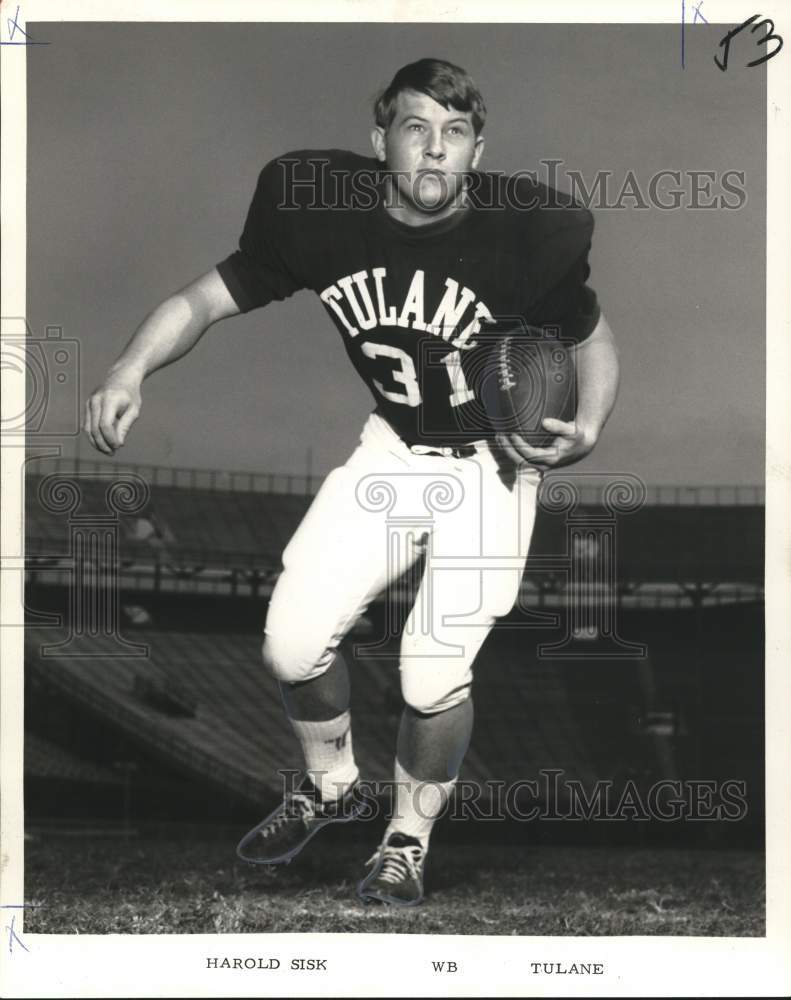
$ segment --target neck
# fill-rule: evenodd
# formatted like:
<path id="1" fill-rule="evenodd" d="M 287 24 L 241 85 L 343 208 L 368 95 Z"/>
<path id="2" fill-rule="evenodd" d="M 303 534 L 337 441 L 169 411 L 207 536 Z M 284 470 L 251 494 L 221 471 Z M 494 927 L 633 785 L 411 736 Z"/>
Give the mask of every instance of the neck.
<path id="1" fill-rule="evenodd" d="M 386 191 L 385 208 L 389 215 L 403 224 L 415 227 L 425 226 L 447 218 L 461 211 L 466 211 L 468 207 L 467 193 L 464 187 L 454 198 L 441 208 L 435 211 L 427 212 L 423 211 L 405 199 L 389 175 L 386 179 Z"/>

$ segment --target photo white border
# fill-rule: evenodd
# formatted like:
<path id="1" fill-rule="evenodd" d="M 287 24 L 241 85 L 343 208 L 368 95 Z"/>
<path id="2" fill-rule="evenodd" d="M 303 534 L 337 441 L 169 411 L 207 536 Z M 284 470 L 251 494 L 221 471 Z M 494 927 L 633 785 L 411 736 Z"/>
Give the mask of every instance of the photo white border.
<path id="1" fill-rule="evenodd" d="M 372 934 L 81 936 L 23 934 L 30 952 L 6 950 L 7 909 L 0 911 L 0 994 L 7 996 L 193 996 L 198 997 L 304 995 L 364 996 L 563 995 L 600 996 L 781 996 L 791 992 L 791 781 L 791 678 L 788 670 L 791 647 L 791 528 L 791 463 L 788 438 L 791 425 L 791 334 L 789 152 L 789 95 L 791 91 L 791 8 L 776 2 L 758 5 L 786 39 L 785 51 L 768 62 L 767 125 L 767 417 L 766 460 L 767 938 L 634 937 L 630 938 L 397 936 Z M 22 508 L 23 448 L 2 448 L 3 571 L 0 575 L 3 668 L 0 677 L 0 904 L 19 903 L 23 884 L 22 778 L 23 616 Z M 103 2 L 32 0 L 20 4 L 23 21 L 264 21 L 481 22 L 481 3 L 439 3 L 434 0 L 401 0 L 386 17 L 372 0 L 275 5 L 270 2 Z M 2 316 L 25 316 L 26 48 L 4 46 L 0 55 L 2 92 Z M 486 5 L 486 22 L 613 23 L 675 23 L 680 25 L 681 1 L 635 3 L 573 0 L 497 2 Z M 330 969 L 322 977 L 206 970 L 207 955 L 280 956 L 330 955 Z M 600 977 L 529 976 L 528 961 L 604 962 L 607 972 Z M 707 0 L 705 12 L 711 23 L 738 24 L 754 13 L 756 5 L 732 0 Z M 2 371 L 3 413 L 20 413 L 24 407 L 25 376 Z M 458 959 L 462 968 L 454 977 L 430 975 L 431 959 Z M 3 30 L 17 3 L 5 1 L 0 9 Z M 22 931 L 24 918 L 17 915 L 16 929 Z"/>

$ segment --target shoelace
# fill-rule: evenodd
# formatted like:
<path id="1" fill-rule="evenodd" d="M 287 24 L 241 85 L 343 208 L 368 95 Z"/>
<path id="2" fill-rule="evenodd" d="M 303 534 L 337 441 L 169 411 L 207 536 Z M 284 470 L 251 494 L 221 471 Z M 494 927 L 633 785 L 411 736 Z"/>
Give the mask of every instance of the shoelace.
<path id="1" fill-rule="evenodd" d="M 366 864 L 372 865 L 381 859 L 381 869 L 376 877 L 382 881 L 390 883 L 397 883 L 409 877 L 419 880 L 424 851 L 421 846 L 414 845 L 401 847 L 385 846 L 376 851 Z"/>
<path id="2" fill-rule="evenodd" d="M 315 805 L 309 796 L 299 793 L 294 793 L 288 797 L 282 809 L 267 826 L 260 831 L 260 835 L 265 838 L 276 833 L 289 819 L 298 818 L 303 820 L 312 818 L 315 813 Z"/>

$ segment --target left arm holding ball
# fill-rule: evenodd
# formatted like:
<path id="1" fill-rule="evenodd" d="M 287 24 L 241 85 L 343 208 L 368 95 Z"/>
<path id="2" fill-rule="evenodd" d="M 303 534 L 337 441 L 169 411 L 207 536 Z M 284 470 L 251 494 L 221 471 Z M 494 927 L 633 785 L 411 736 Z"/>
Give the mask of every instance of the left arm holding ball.
<path id="1" fill-rule="evenodd" d="M 541 426 L 557 435 L 549 447 L 531 447 L 519 434 L 498 435 L 498 443 L 515 463 L 520 464 L 526 461 L 541 468 L 552 468 L 570 464 L 580 460 L 592 451 L 613 408 L 617 394 L 619 379 L 618 352 L 612 332 L 602 313 L 594 331 L 575 349 L 575 363 L 577 376 L 577 410 L 574 422 L 566 422 L 551 418 L 544 419 Z"/>

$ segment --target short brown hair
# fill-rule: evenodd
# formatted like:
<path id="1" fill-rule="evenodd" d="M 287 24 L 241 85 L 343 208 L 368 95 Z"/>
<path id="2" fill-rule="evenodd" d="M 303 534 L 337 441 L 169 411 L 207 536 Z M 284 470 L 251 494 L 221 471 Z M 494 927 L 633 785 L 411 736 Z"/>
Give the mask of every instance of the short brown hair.
<path id="1" fill-rule="evenodd" d="M 390 84 L 377 98 L 374 105 L 375 124 L 387 130 L 395 117 L 398 94 L 410 90 L 425 94 L 447 109 L 451 107 L 460 111 L 472 113 L 472 121 L 476 136 L 482 131 L 486 117 L 486 108 L 482 97 L 472 78 L 464 69 L 444 60 L 429 58 L 424 58 L 399 69 Z"/>

